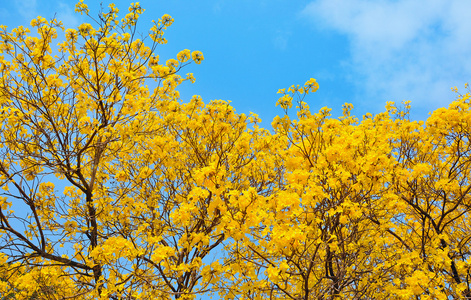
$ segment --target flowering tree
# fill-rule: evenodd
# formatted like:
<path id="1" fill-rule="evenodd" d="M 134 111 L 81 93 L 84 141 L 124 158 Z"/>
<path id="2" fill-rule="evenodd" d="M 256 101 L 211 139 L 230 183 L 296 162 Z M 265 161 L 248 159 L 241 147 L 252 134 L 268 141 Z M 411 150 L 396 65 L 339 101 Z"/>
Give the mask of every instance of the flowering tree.
<path id="1" fill-rule="evenodd" d="M 29 36 L 29 29 L 20 27 L 8 32 L 4 25 L 1 29 L 0 123 L 1 127 L 0 185 L 3 189 L 0 205 L 1 254 L 0 263 L 3 276 L 0 286 L 0 294 L 7 295 L 13 290 L 17 299 L 40 298 L 56 299 L 81 298 L 177 298 L 208 290 L 218 271 L 216 265 L 204 267 L 202 260 L 228 237 L 224 230 L 224 214 L 229 208 L 233 213 L 237 208 L 230 205 L 218 208 L 230 195 L 251 188 L 262 190 L 268 189 L 268 182 L 262 179 L 264 165 L 254 161 L 254 152 L 268 147 L 267 132 L 256 126 L 257 116 L 238 115 L 227 102 L 215 101 L 205 106 L 197 95 L 188 104 L 181 103 L 176 87 L 184 81 L 193 81 L 192 73 L 183 78 L 177 72 L 192 61 L 198 64 L 204 59 L 200 51 L 184 50 L 162 64 L 155 52 L 158 45 L 165 44 L 164 31 L 174 20 L 166 14 L 150 29 L 150 47 L 136 33 L 136 24 L 143 10 L 138 4 L 132 4 L 124 18 L 118 19 L 118 9 L 112 5 L 94 21 L 85 3 L 79 2 L 75 10 L 89 16 L 95 25 L 84 23 L 77 29 L 65 30 L 65 40 L 55 49 L 53 43 L 58 31 L 64 32 L 62 24 L 56 20 L 47 21 L 40 17 L 31 22 L 39 37 Z M 146 84 L 152 84 L 156 87 L 151 91 Z"/>
<path id="2" fill-rule="evenodd" d="M 303 87 L 293 86 L 287 91 L 283 90 L 278 103 L 287 113 L 295 99 L 297 103 L 297 119 L 275 117 L 273 124 L 275 135 L 283 146 L 275 148 L 285 167 L 284 179 L 251 215 L 256 226 L 248 226 L 247 235 L 237 239 L 230 249 L 231 276 L 225 284 L 232 295 L 243 295 L 250 298 L 313 299 L 428 299 L 471 298 L 469 277 L 470 261 L 469 243 L 471 232 L 469 227 L 471 190 L 470 173 L 470 145 L 471 111 L 470 94 L 460 95 L 449 107 L 436 110 L 425 123 L 408 119 L 409 101 L 400 109 L 392 103 L 387 103 L 386 112 L 373 116 L 367 113 L 361 122 L 351 115 L 352 104 L 345 104 L 341 118 L 330 118 L 329 109 L 323 108 L 314 115 L 303 100 L 308 92 L 317 89 L 317 83 L 311 79 Z"/>

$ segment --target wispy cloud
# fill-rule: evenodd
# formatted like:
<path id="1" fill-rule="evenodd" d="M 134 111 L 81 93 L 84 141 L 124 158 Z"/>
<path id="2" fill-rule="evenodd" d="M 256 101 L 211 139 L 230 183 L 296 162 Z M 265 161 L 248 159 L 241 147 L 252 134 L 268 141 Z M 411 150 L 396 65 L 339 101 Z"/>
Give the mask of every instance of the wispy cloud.
<path id="1" fill-rule="evenodd" d="M 379 103 L 390 101 L 412 100 L 417 106 L 424 108 L 435 108 L 446 104 L 454 97 L 449 88 L 456 85 L 462 87 L 465 82 L 471 80 L 471 39 L 469 33 L 471 26 L 471 7 L 468 0 L 430 0 L 426 2 L 419 0 L 317 0 L 307 5 L 302 12 L 302 15 L 309 18 L 318 30 L 335 30 L 349 37 L 351 54 L 347 69 L 359 92 L 357 100 L 365 97 L 376 98 Z"/>

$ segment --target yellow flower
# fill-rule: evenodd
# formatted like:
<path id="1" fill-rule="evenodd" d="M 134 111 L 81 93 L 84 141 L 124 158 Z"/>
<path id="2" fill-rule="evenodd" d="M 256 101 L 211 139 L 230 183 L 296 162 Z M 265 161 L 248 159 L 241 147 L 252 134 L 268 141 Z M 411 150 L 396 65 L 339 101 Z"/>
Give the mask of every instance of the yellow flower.
<path id="1" fill-rule="evenodd" d="M 93 28 L 90 24 L 86 23 L 84 23 L 79 26 L 79 31 L 81 35 L 85 37 L 91 34 L 93 34 Z"/>
<path id="2" fill-rule="evenodd" d="M 115 176 L 116 180 L 121 182 L 126 180 L 128 176 L 127 175 L 125 171 L 119 171 Z"/>
<path id="3" fill-rule="evenodd" d="M 191 54 L 189 49 L 185 49 L 181 51 L 177 54 L 177 59 L 181 62 L 185 62 L 189 60 L 191 55 L 189 54 Z"/>
<path id="4" fill-rule="evenodd" d="M 288 95 L 285 95 L 281 97 L 277 100 L 276 106 L 280 105 L 283 109 L 287 109 L 292 107 L 292 97 Z"/>
<path id="5" fill-rule="evenodd" d="M 192 54 L 192 59 L 196 62 L 194 63 L 200 64 L 204 59 L 202 52 L 198 51 L 193 51 Z"/>
<path id="6" fill-rule="evenodd" d="M 280 94 L 284 94 L 285 93 L 285 89 L 279 89 L 277 93 Z"/>
<path id="7" fill-rule="evenodd" d="M 79 12 L 81 14 L 85 13 L 86 14 L 90 13 L 89 12 L 88 6 L 82 2 L 84 1 L 82 0 L 80 0 L 75 6 L 75 12 Z"/>
<path id="8" fill-rule="evenodd" d="M 175 72 L 175 69 L 178 67 L 179 63 L 177 60 L 173 59 L 170 59 L 166 61 L 166 64 L 169 69 L 173 71 L 171 72 Z"/>
<path id="9" fill-rule="evenodd" d="M 164 14 L 161 19 L 161 24 L 165 27 L 172 25 L 172 24 L 174 21 L 174 20 L 170 15 L 166 14 Z"/>
<path id="10" fill-rule="evenodd" d="M 314 78 L 310 78 L 305 84 L 305 92 L 308 93 L 309 91 L 312 92 L 316 92 L 318 90 L 319 86 L 315 79 Z"/>

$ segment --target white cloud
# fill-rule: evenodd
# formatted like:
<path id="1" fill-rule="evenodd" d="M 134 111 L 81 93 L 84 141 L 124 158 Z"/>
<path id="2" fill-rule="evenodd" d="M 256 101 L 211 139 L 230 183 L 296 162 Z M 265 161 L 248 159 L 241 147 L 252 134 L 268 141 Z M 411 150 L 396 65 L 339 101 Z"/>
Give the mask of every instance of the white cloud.
<path id="1" fill-rule="evenodd" d="M 335 30 L 349 37 L 351 57 L 347 68 L 360 91 L 356 101 L 366 98 L 374 98 L 382 105 L 385 101 L 410 99 L 419 107 L 432 109 L 448 104 L 454 97 L 449 88 L 455 85 L 462 88 L 464 83 L 471 80 L 471 40 L 469 32 L 471 28 L 471 7 L 467 0 L 384 0 L 316 0 L 307 5 L 301 14 L 309 18 L 318 30 Z"/>

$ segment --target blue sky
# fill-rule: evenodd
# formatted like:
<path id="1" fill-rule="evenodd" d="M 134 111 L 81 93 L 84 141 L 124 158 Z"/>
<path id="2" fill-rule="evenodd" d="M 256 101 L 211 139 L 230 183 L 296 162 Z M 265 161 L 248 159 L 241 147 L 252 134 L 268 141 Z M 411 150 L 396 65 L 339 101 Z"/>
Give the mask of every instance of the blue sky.
<path id="1" fill-rule="evenodd" d="M 334 114 L 340 114 L 342 103 L 349 102 L 355 104 L 354 114 L 360 116 L 367 112 L 377 113 L 383 110 L 386 101 L 412 100 L 412 118 L 425 119 L 430 111 L 449 104 L 457 96 L 449 89 L 456 85 L 462 92 L 464 84 L 471 79 L 471 6 L 469 0 L 317 0 L 313 1 L 263 0 L 148 0 L 139 2 L 146 10 L 138 28 L 144 33 L 152 26 L 151 21 L 166 13 L 174 17 L 175 22 L 165 34 L 169 42 L 156 50 L 162 59 L 174 58 L 181 49 L 201 50 L 206 60 L 200 65 L 190 65 L 183 73 L 194 72 L 197 83 L 183 85 L 180 89 L 184 100 L 195 94 L 201 95 L 206 102 L 213 99 L 231 100 L 237 111 L 242 113 L 255 112 L 263 119 L 263 126 L 268 127 L 274 116 L 284 112 L 275 106 L 278 89 L 300 84 L 312 77 L 318 80 L 321 88 L 307 99 L 314 111 L 325 106 L 333 108 Z M 31 19 L 39 15 L 49 19 L 55 15 L 68 27 L 76 27 L 87 19 L 73 12 L 75 1 L 57 0 L 0 0 L 0 23 L 13 27 L 28 24 Z M 97 15 L 100 1 L 86 1 L 93 14 Z M 124 15 L 130 2 L 118 0 L 114 2 Z M 105 7 L 110 3 L 103 1 Z"/>

